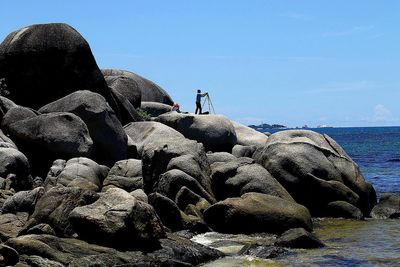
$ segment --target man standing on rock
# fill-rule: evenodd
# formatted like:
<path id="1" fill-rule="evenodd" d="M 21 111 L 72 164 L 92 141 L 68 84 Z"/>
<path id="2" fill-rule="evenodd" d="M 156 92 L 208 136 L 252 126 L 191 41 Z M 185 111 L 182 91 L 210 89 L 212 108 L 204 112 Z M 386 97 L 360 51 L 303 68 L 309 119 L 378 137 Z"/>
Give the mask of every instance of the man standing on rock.
<path id="1" fill-rule="evenodd" d="M 207 91 L 206 93 L 201 93 L 201 90 L 197 90 L 196 103 L 196 108 L 195 113 L 196 115 L 199 110 L 199 114 L 203 114 L 202 113 L 201 98 L 206 96 L 208 95 Z"/>

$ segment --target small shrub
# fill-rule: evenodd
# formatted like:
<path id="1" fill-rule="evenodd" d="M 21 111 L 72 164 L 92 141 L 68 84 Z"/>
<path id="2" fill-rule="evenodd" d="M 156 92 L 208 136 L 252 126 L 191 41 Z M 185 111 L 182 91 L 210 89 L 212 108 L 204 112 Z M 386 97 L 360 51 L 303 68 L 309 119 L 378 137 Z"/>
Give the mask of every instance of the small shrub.
<path id="1" fill-rule="evenodd" d="M 5 78 L 0 78 L 0 96 L 2 96 L 6 97 L 10 95 L 10 93 L 7 88 L 7 85 L 5 81 Z"/>
<path id="2" fill-rule="evenodd" d="M 136 110 L 141 118 L 142 118 L 143 121 L 150 121 L 151 119 L 151 115 L 146 112 L 146 111 L 141 108 L 137 108 Z"/>

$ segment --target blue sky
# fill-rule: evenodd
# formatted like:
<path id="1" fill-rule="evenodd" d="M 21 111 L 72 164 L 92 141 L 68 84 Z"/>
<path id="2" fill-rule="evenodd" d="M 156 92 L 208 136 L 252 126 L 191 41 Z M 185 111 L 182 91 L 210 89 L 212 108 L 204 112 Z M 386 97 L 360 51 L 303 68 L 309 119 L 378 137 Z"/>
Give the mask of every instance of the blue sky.
<path id="1" fill-rule="evenodd" d="M 14 0 L 0 2 L 0 39 L 4 39 L 8 33 L 31 24 L 54 22 L 65 22 L 77 29 L 89 43 L 100 68 L 118 68 L 132 71 L 152 80 L 168 91 L 175 101 L 180 103 L 181 109 L 194 112 L 195 89 L 202 89 L 210 93 L 216 112 L 243 123 L 280 123 L 291 127 L 305 125 L 313 126 L 324 124 L 335 126 L 369 126 L 400 125 L 400 1 L 388 0 L 337 0 L 333 1 L 323 0 L 306 1 L 290 0 L 201 0 L 86 1 L 26 1 Z"/>

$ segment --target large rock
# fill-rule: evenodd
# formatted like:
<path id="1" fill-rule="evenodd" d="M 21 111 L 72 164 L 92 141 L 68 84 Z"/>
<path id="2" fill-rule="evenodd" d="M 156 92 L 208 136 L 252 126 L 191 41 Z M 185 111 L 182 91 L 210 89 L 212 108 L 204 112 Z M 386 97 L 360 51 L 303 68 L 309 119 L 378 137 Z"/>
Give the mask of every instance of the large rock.
<path id="1" fill-rule="evenodd" d="M 172 200 L 165 196 L 158 193 L 153 193 L 148 196 L 149 205 L 152 205 L 164 226 L 168 227 L 171 231 L 177 231 L 182 230 L 183 226 L 182 219 L 180 211 L 178 207 Z"/>
<path id="2" fill-rule="evenodd" d="M 20 120 L 8 125 L 7 132 L 16 143 L 19 148 L 28 158 L 34 172 L 38 172 L 42 175 L 47 171 L 50 165 L 55 159 L 64 158 L 69 158 L 79 156 L 90 156 L 92 149 L 93 142 L 90 136 L 86 124 L 77 116 L 71 113 L 64 112 L 39 115 L 31 118 Z"/>
<path id="3" fill-rule="evenodd" d="M 26 263 L 30 266 L 49 266 L 53 267 L 65 266 L 78 267 L 101 266 L 139 266 L 143 267 L 162 266 L 171 266 L 184 267 L 201 264 L 221 257 L 224 254 L 216 250 L 177 236 L 171 235 L 161 241 L 162 248 L 151 253 L 145 254 L 139 251 L 121 251 L 111 248 L 88 243 L 81 240 L 69 238 L 61 238 L 49 235 L 36 235 L 35 234 L 22 236 L 8 240 L 7 245 L 17 251 L 21 256 L 21 263 Z"/>
<path id="4" fill-rule="evenodd" d="M 277 240 L 276 245 L 283 247 L 298 248 L 317 248 L 324 247 L 324 245 L 321 240 L 320 240 L 313 234 L 307 231 L 303 228 L 295 228 L 287 231 L 283 233 L 281 237 Z"/>
<path id="5" fill-rule="evenodd" d="M 155 120 L 171 127 L 183 134 L 187 138 L 203 143 L 206 149 L 206 150 L 217 151 L 231 151 L 233 146 L 236 145 L 237 141 L 235 130 L 231 122 L 225 117 L 221 115 L 203 115 L 199 116 L 174 112 L 170 112 L 158 116 Z"/>
<path id="6" fill-rule="evenodd" d="M 157 122 L 134 122 L 125 126 L 124 128 L 127 134 L 131 139 L 133 144 L 137 147 L 138 153 L 142 159 L 143 167 L 144 188 L 147 194 L 153 191 L 153 186 L 158 180 L 161 174 L 165 172 L 170 161 L 174 158 L 185 155 L 190 155 L 194 157 L 199 164 L 200 169 L 206 173 L 209 172 L 209 166 L 203 146 L 195 141 L 186 139 L 184 136 L 175 130 L 167 126 Z"/>
<path id="7" fill-rule="evenodd" d="M 104 75 L 104 77 L 109 87 L 110 87 L 115 90 L 127 99 L 135 109 L 141 106 L 141 91 L 136 80 L 129 76 L 130 75 L 124 75 L 122 72 L 121 75 Z M 107 71 L 104 72 L 107 73 Z"/>
<path id="8" fill-rule="evenodd" d="M 18 236 L 23 230 L 27 222 L 28 218 L 28 214 L 27 213 L 23 213 L 16 215 L 11 213 L 8 213 L 4 214 L 0 214 L 0 240 L 4 242 L 5 241 L 10 238 L 12 238 Z"/>
<path id="9" fill-rule="evenodd" d="M 213 204 L 215 201 L 214 197 L 204 189 L 198 181 L 189 175 L 182 171 L 177 169 L 173 169 L 163 173 L 157 182 L 156 182 L 154 187 L 154 191 L 166 196 L 171 199 L 175 199 L 178 192 L 183 186 L 185 186 L 205 199 Z"/>
<path id="10" fill-rule="evenodd" d="M 151 81 L 131 72 L 123 70 L 109 69 L 103 69 L 102 71 L 104 76 L 107 80 L 111 80 L 113 76 L 119 77 L 123 77 L 130 80 L 129 83 L 131 87 L 135 82 L 141 93 L 141 101 L 154 102 L 158 102 L 170 105 L 174 104 L 172 100 L 168 93 L 159 86 Z M 129 87 L 129 89 L 136 90 L 135 88 Z M 123 92 L 121 89 L 121 93 L 125 92 L 125 89 Z M 133 92 L 129 92 L 129 94 L 133 94 Z"/>
<path id="11" fill-rule="evenodd" d="M 231 120 L 231 122 L 234 127 L 236 133 L 237 139 L 237 144 L 245 146 L 264 146 L 268 139 L 268 137 L 264 134 L 244 125 L 237 122 Z"/>
<path id="12" fill-rule="evenodd" d="M 95 61 L 88 43 L 77 31 L 67 24 L 57 23 L 51 24 L 40 24 L 28 26 L 11 33 L 6 38 L 0 45 L 0 73 L 6 80 L 8 89 L 10 92 L 9 98 L 18 104 L 36 109 L 46 104 L 62 97 L 77 90 L 87 89 L 99 93 L 105 97 L 108 101 L 112 100 L 111 95 L 102 74 Z"/>
<path id="13" fill-rule="evenodd" d="M 219 201 L 231 197 L 239 197 L 245 193 L 254 192 L 262 193 L 280 197 L 289 201 L 294 201 L 290 195 L 276 179 L 266 170 L 261 166 L 257 164 L 253 164 L 252 162 L 246 162 L 245 158 L 239 159 L 224 163 L 214 163 L 212 171 L 212 186 L 214 194 Z"/>
<path id="14" fill-rule="evenodd" d="M 357 207 L 367 216 L 376 202 L 376 194 L 372 186 L 366 182 L 357 165 L 335 141 L 329 136 L 306 130 L 290 130 L 276 133 L 270 136 L 265 146 L 257 150 L 253 156 L 259 164 L 263 166 L 284 186 L 297 202 L 304 205 L 309 208 L 314 215 L 322 214 L 328 203 L 341 200 L 349 203 Z"/>
<path id="15" fill-rule="evenodd" d="M 114 166 L 110 170 L 107 176 L 103 182 L 103 186 L 102 191 L 106 191 L 110 188 L 116 187 L 123 189 L 128 192 L 131 192 L 137 189 L 143 189 L 142 163 L 141 160 L 133 159 L 129 159 L 116 162 Z"/>
<path id="16" fill-rule="evenodd" d="M 380 198 L 379 203 L 372 209 L 371 213 L 371 217 L 374 218 L 379 219 L 396 218 L 400 218 L 400 195 L 392 193 L 384 193 Z"/>
<path id="17" fill-rule="evenodd" d="M 303 206 L 294 202 L 285 200 L 281 198 L 269 195 L 258 193 L 247 193 L 238 198 L 229 198 L 213 205 L 204 212 L 204 219 L 209 226 L 215 231 L 227 233 L 255 233 L 260 232 L 281 233 L 291 228 L 301 227 L 311 231 L 312 227 L 311 215 L 308 210 Z"/>
<path id="18" fill-rule="evenodd" d="M 236 157 L 233 155 L 227 152 L 217 152 L 213 153 L 207 153 L 207 159 L 211 166 L 215 163 L 222 162 L 226 162 L 234 160 L 236 160 Z"/>
<path id="19" fill-rule="evenodd" d="M 69 219 L 80 238 L 95 243 L 109 245 L 120 248 L 137 248 L 143 250 L 150 250 L 158 247 L 160 238 L 164 237 L 165 234 L 163 230 L 162 225 L 153 208 L 148 204 L 137 200 L 124 190 L 117 188 L 111 188 L 102 194 L 98 200 L 90 205 L 75 208 L 69 215 Z"/>
<path id="20" fill-rule="evenodd" d="M 360 209 L 349 203 L 344 201 L 333 201 L 335 202 L 330 202 L 327 206 L 325 213 L 325 216 L 330 217 L 336 217 L 354 219 L 360 220 L 364 218 L 364 217 Z"/>
<path id="21" fill-rule="evenodd" d="M 201 169 L 201 164 L 198 159 L 191 155 L 184 155 L 172 159 L 167 166 L 167 170 L 177 169 L 182 171 L 196 179 L 201 185 L 205 189 L 209 192 L 211 192 L 211 178 L 210 180 L 211 170 L 209 169 Z"/>
<path id="22" fill-rule="evenodd" d="M 156 117 L 160 115 L 171 111 L 172 107 L 173 106 L 157 102 L 142 102 L 141 105 L 141 109 L 142 109 L 146 112 L 152 117 Z"/>
<path id="23" fill-rule="evenodd" d="M 57 186 L 48 190 L 38 201 L 35 207 L 34 213 L 31 216 L 25 229 L 27 230 L 39 224 L 45 223 L 51 226 L 58 235 L 65 236 L 72 236 L 74 232 L 68 220 L 68 216 L 73 209 L 79 206 L 87 205 L 92 203 L 99 197 L 94 193 L 88 190 L 84 190 L 74 187 Z"/>
<path id="24" fill-rule="evenodd" d="M 33 212 L 36 204 L 38 200 L 44 193 L 44 189 L 43 187 L 39 187 L 29 191 L 20 191 L 15 194 L 7 199 L 4 203 L 1 209 L 1 211 L 3 214 L 7 213 L 11 213 L 15 214 L 18 212 L 28 212 L 29 214 Z"/>
<path id="25" fill-rule="evenodd" d="M 98 94 L 85 90 L 72 93 L 60 99 L 46 105 L 38 111 L 42 113 L 65 112 L 73 113 L 82 119 L 88 127 L 89 133 L 93 141 L 93 149 L 92 153 L 95 161 L 101 164 L 112 165 L 117 161 L 127 158 L 127 137 L 120 122 L 114 112 L 104 98 Z"/>
<path id="26" fill-rule="evenodd" d="M 73 158 L 67 161 L 60 160 L 56 160 L 51 168 L 46 178 L 45 183 L 46 187 L 61 185 L 71 187 L 78 187 L 85 190 L 100 191 L 102 187 L 103 181 L 107 175 L 109 170 L 106 166 L 97 164 L 97 163 L 90 159 L 82 157 L 78 158 Z"/>
<path id="27" fill-rule="evenodd" d="M 22 153 L 16 149 L 12 148 L 0 147 L 0 176 L 5 178 L 11 174 L 15 176 L 14 184 L 12 185 L 15 190 L 21 190 L 30 188 L 32 182 L 29 174 L 30 172 L 30 166 L 27 157 Z"/>
<path id="28" fill-rule="evenodd" d="M 11 108 L 16 107 L 18 106 L 11 100 L 3 96 L 0 96 L 0 121 L 1 121 L 3 117 Z"/>

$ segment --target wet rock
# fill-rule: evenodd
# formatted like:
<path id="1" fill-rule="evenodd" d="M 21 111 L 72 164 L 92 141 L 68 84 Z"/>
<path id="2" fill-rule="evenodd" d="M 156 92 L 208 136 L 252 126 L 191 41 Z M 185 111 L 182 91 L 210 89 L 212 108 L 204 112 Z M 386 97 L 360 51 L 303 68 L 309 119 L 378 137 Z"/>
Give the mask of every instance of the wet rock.
<path id="1" fill-rule="evenodd" d="M 173 106 L 157 102 L 142 102 L 140 107 L 152 117 L 156 117 L 160 115 L 171 111 L 172 107 Z"/>
<path id="2" fill-rule="evenodd" d="M 329 217 L 339 217 L 360 220 L 364 218 L 363 214 L 362 213 L 358 208 L 351 204 L 347 202 L 343 201 L 333 201 L 335 202 L 331 202 L 327 205 L 326 212 L 326 216 Z"/>
<path id="3" fill-rule="evenodd" d="M 291 228 L 299 227 L 303 227 L 307 229 L 312 229 L 311 217 L 309 211 L 303 206 L 293 202 L 273 196 L 259 193 L 247 193 L 238 198 L 229 198 L 213 205 L 204 212 L 204 219 L 207 224 L 216 231 L 226 233 L 255 233 L 260 232 L 281 233 Z"/>
<path id="4" fill-rule="evenodd" d="M 324 247 L 324 244 L 313 234 L 307 231 L 303 228 L 295 228 L 287 231 L 283 233 L 276 243 L 277 246 L 295 248 L 317 248 Z"/>
<path id="5" fill-rule="evenodd" d="M 221 115 L 215 115 L 199 116 L 174 112 L 159 115 L 155 120 L 171 127 L 183 134 L 186 138 L 198 141 L 203 144 L 206 150 L 217 151 L 225 151 L 230 152 L 232 148 L 237 142 L 236 134 L 233 126 L 227 118 Z"/>
<path id="6" fill-rule="evenodd" d="M 103 69 L 102 72 L 106 79 L 112 79 L 112 77 L 123 77 L 130 80 L 129 84 L 133 86 L 134 82 L 138 85 L 137 86 L 141 93 L 141 102 L 158 102 L 163 103 L 168 105 L 172 105 L 173 101 L 166 91 L 159 86 L 153 82 L 138 75 L 129 71 L 124 70 L 110 69 Z M 132 93 L 133 88 L 129 86 L 129 95 L 125 96 L 127 97 Z M 121 93 L 125 95 L 124 91 L 121 90 Z"/>
<path id="7" fill-rule="evenodd" d="M 135 248 L 143 250 L 150 250 L 156 248 L 159 244 L 158 240 L 164 236 L 164 232 L 161 224 L 153 208 L 146 203 L 137 200 L 124 190 L 117 188 L 111 188 L 103 193 L 97 201 L 90 205 L 75 208 L 69 215 L 69 219 L 80 238 L 96 243 L 125 249 L 130 248 Z"/>
<path id="8" fill-rule="evenodd" d="M 400 218 L 400 195 L 391 193 L 384 193 L 380 198 L 379 202 L 372 210 L 370 215 L 372 218 L 379 219 L 396 218 Z"/>
<path id="9" fill-rule="evenodd" d="M 60 184 L 61 185 L 71 187 L 78 187 L 85 190 L 100 191 L 102 186 L 103 181 L 107 175 L 109 169 L 105 165 L 100 165 L 88 158 L 81 157 L 79 158 L 73 158 L 65 162 L 57 160 L 54 162 L 46 178 L 45 183 L 46 188 Z"/>
<path id="10" fill-rule="evenodd" d="M 30 215 L 34 210 L 35 206 L 38 200 L 44 193 L 44 189 L 43 187 L 39 187 L 29 191 L 21 191 L 16 193 L 5 201 L 1 209 L 3 214 L 7 213 L 11 213 L 15 214 L 18 212 L 28 212 Z"/>
<path id="11" fill-rule="evenodd" d="M 49 189 L 38 201 L 35 207 L 34 213 L 31 216 L 25 228 L 27 230 L 37 225 L 44 223 L 50 225 L 59 236 L 71 236 L 75 233 L 73 230 L 71 225 L 68 220 L 68 216 L 73 209 L 79 206 L 87 205 L 93 203 L 99 196 L 92 191 L 80 189 L 76 187 L 66 187 L 59 185 Z"/>
<path id="12" fill-rule="evenodd" d="M 43 113 L 66 112 L 72 113 L 81 118 L 87 126 L 90 136 L 93 141 L 93 146 L 92 157 L 98 163 L 112 166 L 118 160 L 126 159 L 127 155 L 127 137 L 119 120 L 115 113 L 111 108 L 104 97 L 96 93 L 86 90 L 74 92 L 66 96 L 48 104 L 40 108 L 39 112 Z"/>
<path id="13" fill-rule="evenodd" d="M 343 200 L 357 207 L 362 211 L 364 215 L 368 215 L 370 211 L 376 202 L 376 195 L 372 186 L 366 182 L 357 165 L 335 141 L 327 135 L 323 135 L 309 130 L 289 130 L 279 132 L 271 135 L 268 139 L 266 145 L 256 151 L 253 157 L 260 164 L 264 167 L 282 184 L 298 203 L 305 205 L 315 215 L 321 215 L 324 209 L 329 202 Z"/>
<path id="14" fill-rule="evenodd" d="M 151 254 L 158 258 L 168 258 L 191 264 L 196 266 L 202 263 L 208 262 L 224 256 L 222 252 L 202 245 L 189 240 L 178 236 L 173 234 L 168 234 L 167 238 L 161 239 L 161 243 L 162 249 L 159 250 Z"/>
<path id="15" fill-rule="evenodd" d="M 237 144 L 245 146 L 261 146 L 265 145 L 265 144 L 268 139 L 268 137 L 264 134 L 244 125 L 234 121 L 230 121 L 234 127 L 237 137 Z"/>
<path id="16" fill-rule="evenodd" d="M 181 230 L 183 227 L 181 215 L 180 211 L 177 205 L 170 199 L 158 193 L 153 193 L 148 196 L 149 200 L 149 204 L 152 205 L 157 214 L 160 218 L 163 225 L 169 228 L 170 230 L 175 231 Z"/>
<path id="17" fill-rule="evenodd" d="M 103 182 L 103 187 L 102 191 L 105 191 L 111 188 L 115 187 L 123 189 L 128 192 L 133 191 L 137 189 L 143 189 L 142 164 L 141 160 L 131 159 L 119 161 L 114 164 L 114 166 L 110 170 L 107 176 Z"/>
<path id="18" fill-rule="evenodd" d="M 262 246 L 255 244 L 250 244 L 245 246 L 239 251 L 239 255 L 246 255 L 259 258 L 270 259 L 279 257 L 285 255 L 289 253 L 289 251 L 281 247 L 271 246 Z"/>

